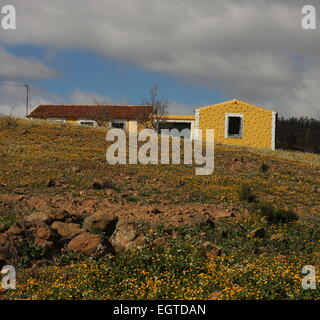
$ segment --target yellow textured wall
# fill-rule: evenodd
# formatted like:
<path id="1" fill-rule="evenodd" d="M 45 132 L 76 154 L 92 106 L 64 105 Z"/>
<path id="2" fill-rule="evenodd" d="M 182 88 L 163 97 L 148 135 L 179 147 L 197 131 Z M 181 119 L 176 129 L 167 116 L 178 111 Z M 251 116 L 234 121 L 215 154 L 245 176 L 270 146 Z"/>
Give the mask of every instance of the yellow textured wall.
<path id="1" fill-rule="evenodd" d="M 199 109 L 199 116 L 200 114 L 199 125 L 200 129 L 214 129 L 215 138 L 215 142 L 230 145 L 248 146 L 253 147 L 271 149 L 272 147 L 272 119 L 273 111 L 268 110 L 237 100 L 234 100 L 211 106 L 204 107 Z M 242 138 L 225 138 L 225 115 L 228 113 L 234 113 L 243 114 L 243 134 Z"/>

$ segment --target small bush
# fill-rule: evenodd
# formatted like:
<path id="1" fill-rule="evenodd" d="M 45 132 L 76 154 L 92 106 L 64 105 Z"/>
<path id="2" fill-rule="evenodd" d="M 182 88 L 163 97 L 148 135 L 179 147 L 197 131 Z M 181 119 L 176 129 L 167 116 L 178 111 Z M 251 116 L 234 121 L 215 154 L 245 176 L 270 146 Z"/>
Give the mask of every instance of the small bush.
<path id="1" fill-rule="evenodd" d="M 18 123 L 16 118 L 15 118 L 11 115 L 6 115 L 0 114 L 0 123 L 1 127 L 6 128 L 14 128 L 18 126 Z"/>
<path id="2" fill-rule="evenodd" d="M 256 199 L 256 195 L 254 194 L 253 193 L 250 186 L 246 185 L 242 185 L 240 189 L 238 194 L 239 196 L 239 200 L 244 201 L 246 201 L 250 203 L 254 202 Z"/>
<path id="3" fill-rule="evenodd" d="M 254 211 L 258 212 L 264 216 L 270 224 L 271 223 L 287 223 L 291 222 L 296 221 L 299 219 L 297 215 L 297 214 L 290 210 L 281 209 L 277 209 L 271 205 L 269 204 L 259 204 L 254 207 Z"/>
<path id="4" fill-rule="evenodd" d="M 260 168 L 260 170 L 262 173 L 266 173 L 269 172 L 270 168 L 271 167 L 267 164 L 265 163 L 263 163 Z"/>
<path id="5" fill-rule="evenodd" d="M 27 241 L 21 241 L 17 249 L 18 256 L 16 262 L 19 266 L 24 267 L 29 267 L 32 261 L 35 260 L 39 260 L 43 258 L 43 252 L 42 248 L 31 242 Z"/>

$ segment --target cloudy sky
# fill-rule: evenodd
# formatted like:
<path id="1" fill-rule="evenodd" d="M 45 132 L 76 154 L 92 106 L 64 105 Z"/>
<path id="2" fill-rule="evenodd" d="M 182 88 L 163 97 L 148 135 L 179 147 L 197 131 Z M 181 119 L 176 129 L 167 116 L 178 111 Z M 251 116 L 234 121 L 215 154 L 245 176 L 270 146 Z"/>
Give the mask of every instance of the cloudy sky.
<path id="1" fill-rule="evenodd" d="M 282 0 L 91 0 L 8 0 L 5 4 L 15 5 L 17 12 L 17 29 L 8 31 L 0 30 L 0 84 L 28 84 L 31 88 L 31 110 L 41 103 L 73 103 L 78 104 L 91 103 L 95 100 L 115 104 L 139 104 L 148 94 L 148 88 L 157 83 L 163 95 L 171 101 L 170 113 L 192 114 L 194 108 L 227 100 L 237 98 L 278 111 L 282 116 L 311 116 L 320 118 L 320 31 L 303 30 L 301 26 L 303 4 L 314 4 L 319 14 L 318 19 L 320 24 L 320 1 Z M 13 110 L 14 115 L 24 116 L 25 87 L 0 86 L 0 114 Z"/>

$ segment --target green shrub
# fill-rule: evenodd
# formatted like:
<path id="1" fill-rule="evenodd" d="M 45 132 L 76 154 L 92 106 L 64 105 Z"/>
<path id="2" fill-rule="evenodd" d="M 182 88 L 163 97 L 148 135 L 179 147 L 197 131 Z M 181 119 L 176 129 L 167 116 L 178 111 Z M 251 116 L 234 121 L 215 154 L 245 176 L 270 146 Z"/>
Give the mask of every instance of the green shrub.
<path id="1" fill-rule="evenodd" d="M 262 204 L 258 204 L 254 206 L 254 211 L 258 212 L 264 216 L 270 224 L 271 223 L 287 223 L 291 222 L 296 221 L 299 219 L 296 213 L 295 214 L 292 210 L 278 209 L 277 209 L 270 204 L 266 203 Z"/>
<path id="2" fill-rule="evenodd" d="M 238 194 L 239 198 L 239 200 L 244 201 L 246 201 L 250 203 L 254 202 L 256 200 L 256 196 L 252 191 L 250 186 L 245 184 L 243 185 L 242 185 L 240 189 Z"/>
<path id="3" fill-rule="evenodd" d="M 17 264 L 22 267 L 29 267 L 32 261 L 35 260 L 39 260 L 43 258 L 44 254 L 42 248 L 31 242 L 26 240 L 27 241 L 21 241 L 18 246 L 17 249 L 18 256 L 16 260 Z"/>

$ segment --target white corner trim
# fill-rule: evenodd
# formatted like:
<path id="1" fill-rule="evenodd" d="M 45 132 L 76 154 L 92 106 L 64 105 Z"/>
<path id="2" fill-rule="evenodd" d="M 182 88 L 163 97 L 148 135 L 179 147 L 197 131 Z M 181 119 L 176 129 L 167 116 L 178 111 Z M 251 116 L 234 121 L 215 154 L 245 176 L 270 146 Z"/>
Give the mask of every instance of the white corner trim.
<path id="1" fill-rule="evenodd" d="M 241 128 L 241 137 L 238 138 L 243 138 L 244 136 L 244 123 L 243 118 L 244 120 L 244 114 L 236 113 L 226 113 L 225 116 L 225 138 L 230 138 L 228 134 L 228 118 L 231 117 L 240 117 L 242 119 Z"/>
<path id="2" fill-rule="evenodd" d="M 199 109 L 197 109 L 193 112 L 195 112 L 195 120 L 193 124 L 193 129 L 192 127 L 191 134 L 192 140 L 197 140 L 199 139 L 199 135 L 200 123 L 200 114 Z"/>
<path id="3" fill-rule="evenodd" d="M 275 142 L 276 126 L 276 118 L 277 112 L 273 111 L 272 114 L 272 130 L 271 145 L 271 149 L 274 150 L 275 150 Z"/>

